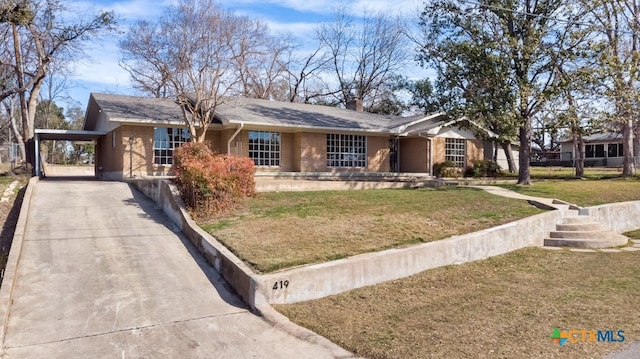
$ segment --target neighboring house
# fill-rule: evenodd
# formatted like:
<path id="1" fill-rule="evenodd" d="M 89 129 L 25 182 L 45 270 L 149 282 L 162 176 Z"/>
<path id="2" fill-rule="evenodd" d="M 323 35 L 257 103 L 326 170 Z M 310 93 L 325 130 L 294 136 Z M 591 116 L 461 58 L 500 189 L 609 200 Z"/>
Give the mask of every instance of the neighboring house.
<path id="1" fill-rule="evenodd" d="M 584 156 L 585 162 L 585 166 L 595 166 L 618 167 L 623 165 L 623 155 L 622 134 L 618 133 L 605 132 L 583 137 L 585 144 L 585 152 Z M 573 166 L 573 160 L 577 157 L 575 151 L 573 140 L 569 139 L 561 142 L 561 161 L 568 166 Z"/>
<path id="2" fill-rule="evenodd" d="M 214 151 L 253 158 L 258 172 L 349 173 L 382 173 L 397 172 L 431 174 L 434 163 L 451 160 L 466 168 L 475 160 L 484 158 L 484 141 L 477 139 L 466 120 L 449 121 L 442 113 L 405 118 L 373 114 L 325 106 L 241 98 L 233 98 L 220 105 L 206 135 L 206 140 Z M 172 100 L 92 93 L 89 100 L 83 129 L 93 134 L 102 134 L 97 139 L 95 164 L 97 176 L 108 179 L 170 175 L 173 150 L 189 140 L 189 134 L 184 125 L 181 108 Z"/>
<path id="3" fill-rule="evenodd" d="M 502 146 L 498 143 L 493 141 L 485 141 L 484 146 L 484 154 L 486 160 L 494 160 L 502 170 L 507 171 L 509 168 L 507 157 L 505 151 Z M 515 169 L 517 171 L 519 164 L 519 144 L 514 142 L 511 145 L 511 155 L 514 161 Z"/>

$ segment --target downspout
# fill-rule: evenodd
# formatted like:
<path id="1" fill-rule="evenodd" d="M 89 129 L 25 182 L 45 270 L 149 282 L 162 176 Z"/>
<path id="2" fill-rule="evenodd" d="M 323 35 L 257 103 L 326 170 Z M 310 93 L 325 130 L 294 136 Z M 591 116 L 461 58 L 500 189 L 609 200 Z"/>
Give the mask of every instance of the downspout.
<path id="1" fill-rule="evenodd" d="M 227 148 L 227 154 L 231 155 L 231 143 L 241 131 L 243 129 L 244 125 L 245 124 L 241 122 L 239 127 L 230 138 L 228 141 Z"/>

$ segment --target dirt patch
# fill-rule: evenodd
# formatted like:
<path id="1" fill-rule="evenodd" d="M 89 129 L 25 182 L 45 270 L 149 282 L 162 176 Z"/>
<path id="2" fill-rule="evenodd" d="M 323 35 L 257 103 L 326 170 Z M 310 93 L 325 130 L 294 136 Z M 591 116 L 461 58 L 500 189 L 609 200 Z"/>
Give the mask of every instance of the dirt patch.
<path id="1" fill-rule="evenodd" d="M 0 176 L 0 189 L 3 191 L 7 188 L 10 183 L 17 180 L 20 184 L 16 188 L 17 193 L 15 193 L 9 197 L 9 201 L 5 202 L 0 202 L 0 223 L 2 223 L 2 229 L 0 232 L 0 286 L 4 275 L 4 271 L 11 246 L 23 199 L 26 187 L 20 188 L 26 184 L 29 179 L 25 176 Z"/>

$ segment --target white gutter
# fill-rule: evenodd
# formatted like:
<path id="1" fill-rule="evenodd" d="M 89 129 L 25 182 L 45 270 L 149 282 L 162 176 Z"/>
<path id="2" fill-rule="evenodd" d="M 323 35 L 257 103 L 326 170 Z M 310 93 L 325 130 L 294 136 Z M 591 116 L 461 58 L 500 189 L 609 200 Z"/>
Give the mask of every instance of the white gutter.
<path id="1" fill-rule="evenodd" d="M 239 133 L 240 133 L 244 126 L 244 124 L 245 123 L 241 122 L 239 127 L 230 138 L 228 141 L 227 148 L 227 154 L 231 154 L 231 143 Z"/>

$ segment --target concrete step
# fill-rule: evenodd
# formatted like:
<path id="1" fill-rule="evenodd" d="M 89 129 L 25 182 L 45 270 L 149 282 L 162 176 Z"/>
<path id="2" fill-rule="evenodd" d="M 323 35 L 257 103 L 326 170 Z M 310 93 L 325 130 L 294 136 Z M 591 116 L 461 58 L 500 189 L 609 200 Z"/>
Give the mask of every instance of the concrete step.
<path id="1" fill-rule="evenodd" d="M 598 223 L 592 222 L 586 222 L 582 223 L 578 223 L 556 224 L 556 231 L 587 231 L 606 230 L 607 228 L 602 225 Z"/>
<path id="2" fill-rule="evenodd" d="M 580 223 L 592 223 L 593 221 L 591 217 L 587 216 L 578 215 L 576 216 L 567 216 L 563 218 L 563 223 L 565 224 Z"/>
<path id="3" fill-rule="evenodd" d="M 583 231 L 554 231 L 550 232 L 550 237 L 553 238 L 594 238 L 592 239 L 606 238 L 611 235 L 615 233 L 608 229 L 597 229 L 599 230 Z"/>
<path id="4" fill-rule="evenodd" d="M 594 239 L 596 238 L 544 238 L 544 246 L 562 247 L 562 246 L 578 248 L 609 248 L 624 245 L 628 243 L 628 238 L 614 233 L 614 235 L 604 238 Z"/>

